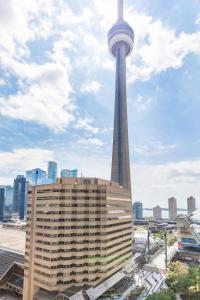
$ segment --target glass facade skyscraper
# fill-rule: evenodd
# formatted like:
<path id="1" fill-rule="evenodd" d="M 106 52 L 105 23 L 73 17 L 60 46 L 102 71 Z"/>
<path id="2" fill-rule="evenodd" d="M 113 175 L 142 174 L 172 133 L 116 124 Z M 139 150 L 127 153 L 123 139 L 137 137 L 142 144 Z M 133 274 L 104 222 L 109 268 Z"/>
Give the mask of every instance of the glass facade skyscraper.
<path id="1" fill-rule="evenodd" d="M 0 188 L 0 221 L 3 221 L 4 213 L 5 198 L 5 188 Z"/>
<path id="2" fill-rule="evenodd" d="M 13 212 L 17 213 L 19 216 L 20 220 L 23 220 L 25 216 L 26 212 L 27 198 L 27 190 L 28 184 L 25 177 L 22 175 L 18 175 L 14 181 L 14 185 L 13 202 Z"/>
<path id="3" fill-rule="evenodd" d="M 29 170 L 26 172 L 26 178 L 30 185 L 45 184 L 46 182 L 47 176 L 46 172 L 39 168 L 35 168 L 37 169 Z"/>
<path id="4" fill-rule="evenodd" d="M 57 163 L 53 161 L 49 161 L 48 164 L 48 178 L 51 183 L 55 183 L 56 182 L 57 174 Z"/>
<path id="5" fill-rule="evenodd" d="M 64 169 L 61 171 L 61 176 L 62 180 L 64 178 L 71 178 L 69 177 L 73 178 L 77 178 L 78 176 L 78 170 L 76 169 L 72 170 Z"/>
<path id="6" fill-rule="evenodd" d="M 140 202 L 134 202 L 133 207 L 133 211 L 134 219 L 137 220 L 142 220 L 143 218 L 143 204 Z"/>
<path id="7" fill-rule="evenodd" d="M 11 205 L 13 202 L 13 187 L 11 186 L 6 186 L 6 198 L 5 202 L 6 200 L 5 204 L 7 205 Z"/>

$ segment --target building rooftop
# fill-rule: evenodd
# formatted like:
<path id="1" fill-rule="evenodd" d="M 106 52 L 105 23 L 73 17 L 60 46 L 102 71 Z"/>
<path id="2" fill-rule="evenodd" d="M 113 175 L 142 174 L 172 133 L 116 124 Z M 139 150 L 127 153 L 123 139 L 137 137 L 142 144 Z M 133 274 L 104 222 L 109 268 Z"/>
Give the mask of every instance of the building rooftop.
<path id="1" fill-rule="evenodd" d="M 197 209 L 194 213 L 193 211 L 191 218 L 190 216 L 191 221 L 197 224 L 200 224 L 200 209 L 198 211 Z"/>
<path id="2" fill-rule="evenodd" d="M 24 262 L 24 255 L 0 249 L 0 280 L 8 271 L 12 266 L 15 263 L 23 264 Z"/>
<path id="3" fill-rule="evenodd" d="M 22 254 L 26 253 L 25 252 L 25 240 L 26 232 L 22 230 L 4 228 L 0 226 L 0 249 L 9 250 Z"/>
<path id="4" fill-rule="evenodd" d="M 118 183 L 108 180 L 97 178 L 87 177 L 89 178 L 83 177 L 79 177 L 77 178 L 62 178 L 64 179 L 59 178 L 57 179 L 57 183 L 62 184 L 85 184 L 102 185 L 118 187 L 120 187 Z"/>

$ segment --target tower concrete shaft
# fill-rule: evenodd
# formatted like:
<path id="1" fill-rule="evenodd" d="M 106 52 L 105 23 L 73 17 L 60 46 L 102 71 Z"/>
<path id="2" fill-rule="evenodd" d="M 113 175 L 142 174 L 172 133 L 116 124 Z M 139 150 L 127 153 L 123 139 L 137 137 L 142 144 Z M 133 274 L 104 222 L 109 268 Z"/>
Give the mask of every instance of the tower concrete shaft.
<path id="1" fill-rule="evenodd" d="M 127 109 L 126 81 L 126 52 L 125 45 L 121 44 L 117 49 L 116 64 L 116 79 L 115 102 L 114 125 L 113 144 L 112 163 L 111 180 L 117 182 L 122 186 L 130 190 L 131 189 L 130 168 L 129 149 L 128 132 Z"/>
<path id="2" fill-rule="evenodd" d="M 112 166 L 111 175 L 111 180 L 116 182 L 131 192 L 130 160 L 129 155 L 128 125 L 127 108 L 126 76 L 126 58 L 131 52 L 133 48 L 134 40 L 134 34 L 133 30 L 128 23 L 123 20 L 123 0 L 118 0 L 118 19 L 111 29 L 108 34 L 108 42 L 109 48 L 111 55 L 116 58 L 116 78 L 115 101 L 114 126 L 113 141 Z"/>

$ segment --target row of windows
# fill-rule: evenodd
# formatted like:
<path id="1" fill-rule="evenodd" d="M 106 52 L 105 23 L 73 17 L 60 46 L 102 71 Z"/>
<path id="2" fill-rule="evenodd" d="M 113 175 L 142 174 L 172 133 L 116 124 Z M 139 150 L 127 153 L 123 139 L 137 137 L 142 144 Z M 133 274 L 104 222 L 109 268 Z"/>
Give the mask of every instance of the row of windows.
<path id="1" fill-rule="evenodd" d="M 96 277 L 95 279 L 91 280 L 87 279 L 89 278 L 85 278 L 80 282 L 81 281 L 76 281 L 75 279 L 69 280 L 71 281 L 66 281 L 60 280 L 56 282 L 56 285 L 64 285 L 75 284 L 79 284 L 89 282 L 94 282 L 98 281 L 101 277 Z M 51 285 L 51 283 L 45 281 L 41 281 L 43 280 L 36 278 L 38 277 L 34 277 L 34 281 L 43 283 L 47 285 Z M 37 273 L 46 277 L 51 277 L 51 278 L 54 276 L 49 276 L 49 274 L 45 274 L 47 273 L 37 271 L 36 273 Z"/>
<path id="2" fill-rule="evenodd" d="M 61 204 L 56 203 L 50 204 L 52 203 L 44 204 L 37 204 L 36 207 L 39 208 L 47 208 L 51 207 L 54 208 L 58 208 L 73 207 L 73 208 L 80 207 L 88 207 L 86 208 L 91 207 L 91 208 L 96 207 L 106 207 L 106 204 L 98 203 L 100 202 L 96 203 L 82 203 L 79 202 L 75 203 L 71 203 L 63 204 L 59 203 Z M 92 200 L 91 197 L 90 200 Z M 98 200 L 97 197 L 96 200 Z M 83 197 L 82 199 L 84 200 Z"/>
<path id="3" fill-rule="evenodd" d="M 105 195 L 104 197 L 96 196 L 47 196 L 43 197 L 37 197 L 37 200 L 41 201 L 44 200 L 95 200 L 93 201 L 97 200 L 97 201 L 101 200 L 105 200 Z"/>
<path id="4" fill-rule="evenodd" d="M 101 222 L 109 220 L 107 219 L 109 218 L 77 218 L 79 219 L 75 218 L 71 218 L 59 219 L 51 219 L 41 218 L 37 218 L 37 221 L 42 222 L 71 222 L 69 223 L 76 222 Z M 108 219 L 110 220 L 118 220 L 118 218 L 112 218 L 112 219 Z M 31 221 L 31 218 L 27 218 L 27 221 Z"/>
<path id="5" fill-rule="evenodd" d="M 130 224 L 130 221 L 126 222 L 123 222 L 111 224 L 101 225 L 91 225 L 73 226 L 50 226 L 36 225 L 36 228 L 44 229 L 55 230 L 64 230 L 69 229 L 67 230 L 74 229 L 94 229 L 109 228 L 119 226 L 126 225 Z M 51 219 L 37 219 L 37 221 L 46 222 L 52 222 Z M 66 222 L 64 221 L 60 221 L 58 219 L 54 222 Z M 60 219 L 60 220 L 64 220 L 65 219 Z M 28 221 L 28 218 L 27 219 Z"/>
<path id="6" fill-rule="evenodd" d="M 101 236 L 105 235 L 105 236 L 116 233 L 123 232 L 127 230 L 129 230 L 129 233 L 132 229 L 132 227 L 128 226 L 128 227 L 107 232 L 91 232 L 77 233 L 63 234 L 65 233 L 54 234 L 42 233 L 44 237 L 57 238 L 59 238 L 64 237 L 62 238 L 69 237 L 78 237 Z M 44 229 L 52 229 L 51 227 L 45 226 L 44 225 Z M 36 236 L 41 236 L 41 233 L 36 233 Z"/>
<path id="7" fill-rule="evenodd" d="M 97 218 L 79 218 L 71 218 L 59 219 L 60 221 L 57 219 L 37 218 L 37 221 L 42 222 L 67 222 L 71 223 L 76 222 L 94 222 L 117 221 L 115 220 L 119 221 L 119 218 L 114 216 L 115 217 L 111 217 L 103 218 L 105 217 Z M 27 221 L 31 221 L 31 218 L 29 217 L 28 216 Z M 122 221 L 125 220 L 120 218 L 121 221 Z M 123 224 L 120 222 L 120 223 L 117 224 L 121 224 L 119 225 Z M 131 215 L 129 217 L 131 220 Z M 125 218 L 126 220 L 128 219 L 126 218 Z"/>
<path id="8" fill-rule="evenodd" d="M 38 247 L 36 247 L 36 250 L 41 251 L 43 251 L 51 253 L 61 253 L 78 252 L 95 251 L 105 251 L 113 248 L 120 245 L 121 244 L 129 242 L 131 243 L 133 241 L 129 238 L 125 240 L 124 240 L 106 247 L 99 247 L 92 248 L 84 247 L 80 249 L 76 248 L 66 249 L 61 249 L 51 250 Z M 39 240 L 34 241 L 38 244 L 48 245 L 46 244 L 49 243 L 41 240 Z"/>
<path id="9" fill-rule="evenodd" d="M 78 259 L 92 259 L 93 261 L 93 263 L 87 263 L 85 262 L 81 264 L 76 263 L 72 263 L 68 265 L 64 265 L 63 262 L 61 266 L 64 268 L 76 268 L 88 266 L 90 267 L 100 265 L 108 265 L 114 261 L 119 259 L 119 263 L 128 259 L 133 256 L 131 250 L 127 250 L 127 251 L 123 253 L 123 256 L 121 255 L 116 257 L 116 256 L 107 261 L 108 260 L 102 261 L 102 260 L 103 257 L 92 256 L 76 257 L 76 261 Z M 50 262 L 54 262 L 67 261 L 72 259 L 73 258 L 65 257 L 51 258 L 44 256 L 36 254 L 34 258 Z M 123 257 L 128 255 L 129 254 L 130 254 L 128 258 L 123 259 Z M 24 260 L 28 263 L 30 261 L 27 259 Z M 52 266 L 52 268 L 56 268 L 55 266 Z M 59 264 L 57 268 L 59 268 L 60 266 Z M 99 258 L 101 261 L 98 261 Z M 27 254 L 26 257 L 28 257 Z"/>
<path id="10" fill-rule="evenodd" d="M 82 275 L 87 274 L 91 274 L 102 273 L 102 270 L 98 269 L 92 270 L 93 271 L 88 271 L 88 269 L 82 271 L 81 272 L 73 271 L 72 271 L 68 273 L 59 272 L 55 275 L 52 275 L 52 277 L 57 277 L 64 276 L 66 277 L 70 275 L 71 276 Z M 53 270 L 54 269 L 60 269 L 58 268 L 51 268 L 47 266 L 39 264 L 40 263 L 35 263 L 33 264 L 37 267 L 44 268 L 48 270 L 49 269 Z M 61 268 L 66 269 L 66 266 L 62 266 Z M 49 273 L 44 272 L 47 274 Z"/>
<path id="11" fill-rule="evenodd" d="M 92 256 L 88 255 L 78 256 L 74 255 L 69 257 L 63 257 L 62 261 L 63 260 L 72 260 L 83 259 L 87 259 L 106 258 L 112 256 L 114 256 L 116 254 L 116 250 L 114 250 L 114 251 L 106 255 L 99 254 L 91 255 Z M 45 249 L 37 247 L 36 247 L 35 251 L 36 250 L 40 252 L 44 252 L 52 254 L 61 253 L 63 253 L 72 252 L 67 250 L 69 249 L 63 249 L 53 250 Z M 125 250 L 128 246 L 126 245 L 117 250 L 117 252 L 119 252 Z M 54 261 L 52 257 L 51 261 Z M 58 259 L 56 258 L 55 258 L 56 260 Z"/>
<path id="12" fill-rule="evenodd" d="M 106 219 L 104 218 L 79 218 L 81 219 L 73 218 L 60 218 L 58 219 L 54 218 L 50 219 L 52 218 L 37 218 L 36 221 L 38 222 L 42 222 L 47 223 L 45 222 L 56 223 L 68 222 L 70 223 L 77 222 L 81 222 L 88 221 L 86 222 L 97 221 L 106 221 Z M 31 221 L 31 217 L 30 219 L 28 216 L 27 221 Z"/>
<path id="13" fill-rule="evenodd" d="M 101 239 L 91 240 L 83 240 L 79 241 L 73 240 L 69 241 L 68 239 L 65 241 L 59 241 L 55 242 L 43 241 L 44 244 L 49 245 L 74 245 L 91 244 L 104 243 L 108 243 L 115 240 L 120 239 L 124 237 L 131 236 L 131 233 L 129 232 L 126 233 L 121 235 L 108 239 L 102 241 Z M 37 234 L 37 236 L 45 236 L 42 234 Z M 31 240 L 29 239 L 28 239 L 29 241 Z"/>
<path id="14" fill-rule="evenodd" d="M 71 223 L 84 222 L 101 222 L 106 223 L 104 222 L 108 220 L 104 218 L 91 218 L 71 219 L 66 218 L 60 219 L 54 219 L 40 218 L 36 218 L 37 222 L 42 222 L 47 223 L 45 222 L 54 223 L 65 223 L 67 222 L 71 224 Z M 122 223 L 118 221 L 120 220 L 116 218 L 112 221 L 116 220 L 119 222 L 115 224 L 109 224 L 102 226 L 104 225 L 98 225 L 98 227 L 94 227 L 94 226 L 91 228 L 101 228 L 105 227 L 105 228 L 109 227 L 113 227 L 110 225 L 116 225 L 114 226 L 121 225 L 122 225 Z M 74 223 L 73 226 L 66 227 L 69 228 L 75 228 L 79 229 L 84 228 L 80 226 L 76 226 L 74 227 Z M 27 218 L 27 221 L 31 221 L 31 218 Z M 92 227 L 90 226 L 89 226 L 90 228 Z"/>
<path id="15" fill-rule="evenodd" d="M 101 190 L 97 189 L 93 190 L 83 189 L 44 189 L 42 190 L 37 190 L 37 194 L 47 193 L 51 193 L 53 192 L 58 193 L 56 192 L 63 193 L 106 193 L 106 190 Z M 29 191 L 29 195 L 30 194 L 33 192 Z"/>
<path id="16" fill-rule="evenodd" d="M 41 267 L 45 267 L 52 270 L 59 269 L 68 269 L 75 268 L 92 267 L 99 266 L 107 264 L 107 262 L 103 264 L 102 262 L 98 261 L 94 262 L 96 263 L 89 263 L 87 262 L 79 264 L 72 263 L 67 265 L 59 264 L 54 266 L 50 265 L 46 266 L 36 263 L 34 264 Z M 40 255 L 35 255 L 35 258 L 42 260 L 48 261 L 52 261 L 52 260 L 46 257 L 44 257 Z M 26 257 L 25 259 L 25 263 L 28 263 L 29 261 Z"/>

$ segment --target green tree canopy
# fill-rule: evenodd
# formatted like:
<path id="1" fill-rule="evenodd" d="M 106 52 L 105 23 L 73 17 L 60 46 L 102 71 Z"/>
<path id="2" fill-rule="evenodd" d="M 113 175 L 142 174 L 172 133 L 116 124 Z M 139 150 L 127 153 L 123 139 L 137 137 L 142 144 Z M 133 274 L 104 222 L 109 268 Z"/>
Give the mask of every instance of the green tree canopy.
<path id="1" fill-rule="evenodd" d="M 175 295 L 172 291 L 168 290 L 163 290 L 163 291 L 156 293 L 153 294 L 147 297 L 146 300 L 162 300 L 160 299 L 165 300 L 176 300 L 176 296 Z"/>

